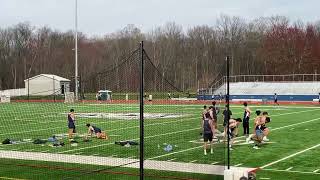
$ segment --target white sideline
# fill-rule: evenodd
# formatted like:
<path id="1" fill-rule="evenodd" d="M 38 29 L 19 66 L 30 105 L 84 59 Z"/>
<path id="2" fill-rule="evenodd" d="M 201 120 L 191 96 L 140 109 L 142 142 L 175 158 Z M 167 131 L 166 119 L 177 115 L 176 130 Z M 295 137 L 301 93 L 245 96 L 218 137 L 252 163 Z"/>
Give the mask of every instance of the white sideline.
<path id="1" fill-rule="evenodd" d="M 59 162 L 68 163 L 87 164 L 95 165 L 112 166 L 117 166 L 133 168 L 139 168 L 139 159 L 116 158 L 110 157 L 85 156 L 81 155 L 56 154 L 52 153 L 43 153 L 27 152 L 5 151 L 0 151 L 0 158 L 20 159 L 25 160 L 45 161 L 50 162 Z M 173 162 L 150 160 L 144 160 L 144 168 L 149 169 L 167 171 L 173 171 L 194 173 L 207 174 L 223 175 L 225 166 L 214 165 L 206 164 L 186 163 L 180 162 Z M 244 171 L 250 171 L 255 168 L 235 167 L 231 167 L 229 168 Z"/>
<path id="2" fill-rule="evenodd" d="M 314 149 L 318 147 L 320 147 L 320 144 L 318 144 L 316 145 L 311 147 L 295 153 L 285 157 L 276 161 L 272 162 L 260 167 L 262 169 L 268 167 L 277 163 L 285 160 L 295 156 L 303 153 L 312 149 Z"/>
<path id="3" fill-rule="evenodd" d="M 263 169 L 264 171 L 268 171 L 283 172 L 295 173 L 308 174 L 316 174 L 320 175 L 320 172 L 312 172 L 298 171 L 294 171 L 288 170 L 290 171 L 275 169 Z"/>

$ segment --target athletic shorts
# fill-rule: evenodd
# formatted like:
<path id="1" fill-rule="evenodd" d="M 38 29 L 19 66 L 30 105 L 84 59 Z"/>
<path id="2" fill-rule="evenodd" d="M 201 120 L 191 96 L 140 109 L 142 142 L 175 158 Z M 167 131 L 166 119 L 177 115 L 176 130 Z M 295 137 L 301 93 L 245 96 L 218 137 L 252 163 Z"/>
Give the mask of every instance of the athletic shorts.
<path id="1" fill-rule="evenodd" d="M 277 103 L 277 99 L 275 99 L 274 102 Z"/>
<path id="2" fill-rule="evenodd" d="M 259 137 L 263 136 L 263 133 L 261 129 L 256 129 L 255 132 L 256 132 L 256 136 Z"/>
<path id="3" fill-rule="evenodd" d="M 101 133 L 102 132 L 101 129 L 98 129 L 94 132 L 97 133 Z"/>
<path id="4" fill-rule="evenodd" d="M 211 142 L 213 138 L 213 134 L 211 133 L 209 134 L 203 134 L 203 136 L 204 142 L 208 142 L 208 140 Z"/>
<path id="5" fill-rule="evenodd" d="M 68 126 L 69 129 L 75 129 L 75 125 L 73 123 L 69 123 Z"/>

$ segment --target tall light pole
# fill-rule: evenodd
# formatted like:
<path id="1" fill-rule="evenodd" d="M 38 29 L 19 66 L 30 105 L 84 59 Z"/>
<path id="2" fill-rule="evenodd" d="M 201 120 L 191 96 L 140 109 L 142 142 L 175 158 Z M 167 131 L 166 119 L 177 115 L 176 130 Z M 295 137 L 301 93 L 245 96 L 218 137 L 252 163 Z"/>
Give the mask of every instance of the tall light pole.
<path id="1" fill-rule="evenodd" d="M 75 0 L 75 99 L 77 102 L 78 98 L 78 50 L 77 33 L 77 19 L 78 21 L 77 12 L 77 0 Z"/>

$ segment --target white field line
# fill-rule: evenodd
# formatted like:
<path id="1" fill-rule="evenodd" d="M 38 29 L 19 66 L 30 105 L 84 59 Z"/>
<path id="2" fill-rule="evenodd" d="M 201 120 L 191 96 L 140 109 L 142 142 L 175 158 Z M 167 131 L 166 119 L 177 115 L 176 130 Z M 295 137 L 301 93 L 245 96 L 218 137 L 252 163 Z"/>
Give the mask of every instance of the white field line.
<path id="1" fill-rule="evenodd" d="M 191 160 L 193 161 L 189 161 L 189 163 L 193 163 L 198 161 L 196 160 Z"/>
<path id="2" fill-rule="evenodd" d="M 318 172 L 313 172 L 299 171 L 289 171 L 291 170 L 287 171 L 285 170 L 271 169 L 263 169 L 264 171 L 268 171 L 283 172 L 297 173 L 306 174 L 313 174 L 320 175 L 320 173 Z"/>
<path id="3" fill-rule="evenodd" d="M 195 130 L 199 130 L 198 126 L 197 128 L 188 129 L 179 131 L 172 132 L 160 134 L 155 135 L 151 136 L 146 136 L 145 139 L 156 137 L 168 135 L 182 133 L 182 132 L 186 132 Z M 105 146 L 115 144 L 113 143 L 105 143 L 107 144 L 102 144 L 93 146 L 80 148 L 76 149 L 73 149 L 59 152 L 62 153 L 76 151 L 84 149 L 89 149 L 97 147 Z M 136 138 L 134 139 L 130 139 L 133 140 L 138 140 L 141 138 Z"/>
<path id="4" fill-rule="evenodd" d="M 236 167 L 240 166 L 244 163 L 242 163 L 234 165 Z"/>
<path id="5" fill-rule="evenodd" d="M 218 162 L 214 162 L 212 163 L 210 164 L 212 165 L 220 163 Z"/>
<path id="6" fill-rule="evenodd" d="M 295 153 L 285 157 L 276 161 L 274 161 L 265 165 L 259 168 L 263 169 L 270 166 L 285 160 L 291 158 L 295 156 L 303 153 L 312 149 L 314 149 L 318 147 L 320 147 L 320 144 L 318 144 L 316 145 L 311 147 Z"/>
<path id="7" fill-rule="evenodd" d="M 21 131 L 17 132 L 5 133 L 0 134 L 1 135 L 6 135 L 19 134 L 33 132 L 43 131 L 47 130 L 62 129 L 62 127 L 58 127 L 54 128 L 50 128 L 42 129 L 27 131 Z M 303 113 L 301 112 L 315 111 L 313 110 L 306 110 L 308 111 L 303 111 L 288 113 L 281 114 L 275 115 L 273 115 L 273 117 L 276 116 L 286 115 L 290 114 Z M 127 129 L 125 128 L 121 128 L 119 129 L 114 129 L 116 130 Z M 172 121 L 174 122 L 178 122 L 183 120 L 176 120 L 178 121 Z M 129 127 L 131 128 L 135 128 L 140 126 L 136 126 L 134 127 Z M 189 119 L 188 120 L 194 119 L 198 119 L 196 118 L 191 118 Z M 163 122 L 167 124 L 168 123 L 170 122 Z M 155 124 L 149 124 L 150 126 Z M 162 124 L 160 123 L 156 125 Z M 111 131 L 113 130 L 108 130 Z M 185 119 L 184 121 L 186 121 Z M 147 124 L 146 126 L 148 126 Z"/>
<path id="8" fill-rule="evenodd" d="M 297 114 L 307 112 L 314 111 L 318 110 L 316 111 L 319 111 L 319 109 L 314 109 L 312 110 L 299 111 L 297 112 L 283 113 L 274 115 L 271 115 L 271 117 L 278 116 L 288 115 L 293 114 Z"/>
<path id="9" fill-rule="evenodd" d="M 0 134 L 1 135 L 5 135 L 18 134 L 22 134 L 32 132 L 44 131 L 49 130 L 60 129 L 64 129 L 62 128 L 67 129 L 63 127 L 56 127 L 54 128 L 50 128 L 40 129 L 28 131 L 21 131 L 8 133 L 4 133 Z"/>
<path id="10" fill-rule="evenodd" d="M 178 158 L 174 158 L 167 160 L 167 161 L 171 162 L 169 161 L 173 161 L 177 159 Z"/>
<path id="11" fill-rule="evenodd" d="M 170 123 L 183 122 L 191 120 L 198 119 L 200 120 L 202 118 L 188 118 L 190 119 L 185 119 L 170 121 L 163 122 L 159 123 L 155 123 L 144 125 L 144 127 L 159 125 L 166 124 Z M 106 132 L 116 131 L 121 130 L 125 130 L 135 128 L 140 128 L 140 126 L 133 126 L 131 127 L 120 128 L 116 129 L 106 130 Z"/>
<path id="12" fill-rule="evenodd" d="M 294 168 L 292 167 L 290 167 L 285 170 L 288 171 Z"/>
<path id="13" fill-rule="evenodd" d="M 24 152 L 4 151 L 0 151 L 0 158 L 20 159 L 29 160 L 43 161 L 52 162 L 69 163 L 86 164 L 98 165 L 109 166 L 120 166 L 130 168 L 139 168 L 139 163 L 138 159 L 116 158 L 106 157 L 90 156 L 78 155 L 62 154 L 46 153 Z M 195 163 L 186 164 L 185 162 L 169 162 L 165 161 L 145 160 L 144 165 L 145 169 L 161 170 L 166 171 L 173 171 L 194 173 L 205 174 L 210 174 L 223 175 L 225 166 L 219 165 L 199 164 Z M 242 171 L 251 171 L 255 168 L 237 167 L 230 167 L 232 170 L 235 169 Z"/>
<path id="14" fill-rule="evenodd" d="M 0 179 L 9 180 L 28 180 L 26 179 L 22 179 L 18 178 L 20 179 L 16 178 L 4 177 L 0 176 Z"/>
<path id="15" fill-rule="evenodd" d="M 307 121 L 302 122 L 289 125 L 276 128 L 272 129 L 269 130 L 274 130 L 272 131 L 281 129 L 294 126 L 307 123 L 310 122 L 311 122 L 315 121 L 320 120 L 320 118 L 314 118 L 316 119 L 312 119 Z"/>
<path id="16" fill-rule="evenodd" d="M 312 172 L 317 173 L 320 169 L 317 169 Z"/>
<path id="17" fill-rule="evenodd" d="M 45 131 L 47 130 L 62 129 L 62 128 L 67 129 L 64 127 L 56 127 L 54 128 L 38 129 L 37 130 L 25 131 L 21 131 L 8 133 L 4 133 L 0 134 L 0 135 L 4 135 L 19 134 L 27 133 L 32 132 Z M 182 120 L 166 121 L 167 122 L 157 123 L 149 124 L 145 125 L 145 127 L 157 125 L 172 123 L 177 122 L 184 122 L 189 120 L 198 119 L 196 118 L 189 118 L 191 119 Z M 106 130 L 108 131 L 106 132 L 115 131 L 126 129 L 137 128 L 141 126 L 134 126 L 132 127 L 122 128 L 110 130 Z"/>
<path id="18" fill-rule="evenodd" d="M 199 146 L 191 148 L 190 148 L 183 150 L 170 153 L 162 155 L 149 158 L 147 159 L 156 159 L 162 157 L 168 156 L 174 154 L 176 154 L 184 152 L 189 151 L 203 147 L 204 146 Z M 290 126 L 295 126 L 301 124 L 310 122 L 315 121 L 320 119 L 320 118 L 316 118 L 316 119 L 311 120 L 300 123 L 293 124 L 289 125 Z M 288 126 L 282 126 L 284 127 L 279 127 L 274 129 L 270 129 L 270 131 L 273 131 L 281 129 L 288 127 Z M 239 136 L 241 137 L 236 137 L 235 140 L 238 139 L 245 137 L 246 136 Z M 217 143 L 212 143 L 215 144 Z"/>
<path id="19" fill-rule="evenodd" d="M 131 156 L 126 158 L 131 159 L 136 158 L 136 156 L 135 156 Z"/>
<path id="20" fill-rule="evenodd" d="M 90 156 L 99 156 L 99 154 L 93 154 Z"/>
<path id="21" fill-rule="evenodd" d="M 266 178 L 262 177 L 258 179 L 265 180 L 269 180 L 271 178 Z"/>

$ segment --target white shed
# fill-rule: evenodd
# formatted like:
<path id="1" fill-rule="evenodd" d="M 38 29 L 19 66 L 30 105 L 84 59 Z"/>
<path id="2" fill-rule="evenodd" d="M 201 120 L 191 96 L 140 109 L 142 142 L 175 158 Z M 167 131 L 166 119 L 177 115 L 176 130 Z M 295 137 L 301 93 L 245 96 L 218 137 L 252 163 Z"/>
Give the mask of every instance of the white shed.
<path id="1" fill-rule="evenodd" d="M 70 91 L 70 80 L 56 75 L 48 74 L 41 74 L 36 76 L 35 76 L 28 79 L 24 80 L 25 84 L 26 94 L 34 95 L 36 96 L 39 95 L 54 95 L 52 94 L 58 95 L 62 95 Z"/>

